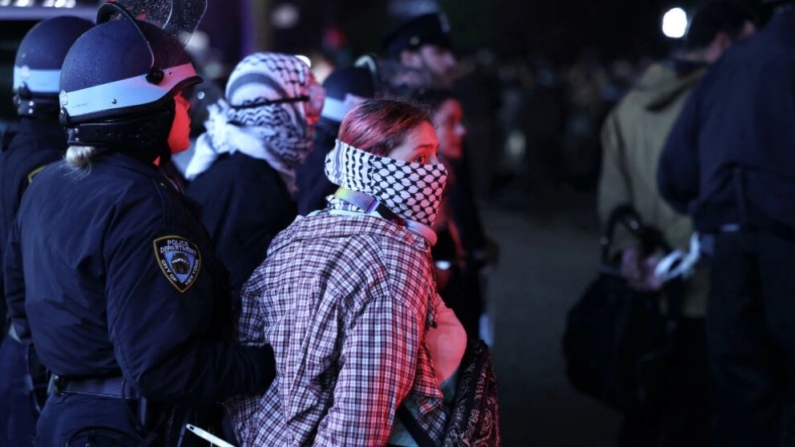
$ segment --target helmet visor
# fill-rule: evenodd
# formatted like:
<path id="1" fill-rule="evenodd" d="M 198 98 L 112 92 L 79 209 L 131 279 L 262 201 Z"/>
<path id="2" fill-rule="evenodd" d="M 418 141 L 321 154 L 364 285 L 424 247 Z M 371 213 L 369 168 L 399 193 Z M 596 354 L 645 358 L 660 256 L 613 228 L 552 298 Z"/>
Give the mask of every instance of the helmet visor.
<path id="1" fill-rule="evenodd" d="M 188 43 L 193 33 L 198 26 L 207 8 L 207 0 L 109 0 L 108 4 L 119 6 L 135 19 L 148 22 L 158 27 L 170 35 L 184 46 Z M 98 12 L 97 23 L 101 23 L 116 18 L 123 13 L 116 8 L 108 8 L 104 4 Z"/>

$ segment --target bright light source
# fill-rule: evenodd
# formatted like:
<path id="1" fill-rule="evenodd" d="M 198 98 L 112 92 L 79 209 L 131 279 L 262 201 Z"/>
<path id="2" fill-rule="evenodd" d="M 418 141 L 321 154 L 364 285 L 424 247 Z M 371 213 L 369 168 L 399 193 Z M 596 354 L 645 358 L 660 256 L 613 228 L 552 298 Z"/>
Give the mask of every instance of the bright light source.
<path id="1" fill-rule="evenodd" d="M 32 6 L 32 0 L 16 0 L 14 6 L 21 7 L 25 7 Z"/>
<path id="2" fill-rule="evenodd" d="M 663 33 L 668 37 L 678 39 L 684 37 L 688 26 L 688 18 L 686 12 L 680 8 L 672 8 L 663 15 L 662 28 Z"/>
<path id="3" fill-rule="evenodd" d="M 271 14 L 272 23 L 276 28 L 285 29 L 289 29 L 296 26 L 300 19 L 300 10 L 294 3 L 282 3 L 274 8 Z"/>
<path id="4" fill-rule="evenodd" d="M 306 63 L 311 69 L 312 65 L 310 58 L 304 55 L 301 55 L 295 55 L 295 57 Z"/>
<path id="5" fill-rule="evenodd" d="M 55 4 L 53 5 L 57 8 L 62 8 L 66 6 L 66 0 L 56 0 Z"/>

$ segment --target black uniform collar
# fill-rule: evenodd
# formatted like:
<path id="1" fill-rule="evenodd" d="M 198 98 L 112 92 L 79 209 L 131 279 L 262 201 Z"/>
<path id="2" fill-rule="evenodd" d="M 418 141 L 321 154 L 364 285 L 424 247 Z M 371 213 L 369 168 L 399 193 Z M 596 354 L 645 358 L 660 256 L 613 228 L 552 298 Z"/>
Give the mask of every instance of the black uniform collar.
<path id="1" fill-rule="evenodd" d="M 21 117 L 18 123 L 17 128 L 18 133 L 22 134 L 22 133 L 39 137 L 44 136 L 50 137 L 55 136 L 62 138 L 64 142 L 64 147 L 66 144 L 66 132 L 56 119 L 49 119 L 33 117 Z"/>
<path id="2" fill-rule="evenodd" d="M 159 167 L 152 163 L 148 163 L 134 158 L 122 153 L 114 151 L 108 151 L 100 156 L 95 162 L 120 167 L 134 171 L 159 181 L 164 181 L 166 180 Z"/>

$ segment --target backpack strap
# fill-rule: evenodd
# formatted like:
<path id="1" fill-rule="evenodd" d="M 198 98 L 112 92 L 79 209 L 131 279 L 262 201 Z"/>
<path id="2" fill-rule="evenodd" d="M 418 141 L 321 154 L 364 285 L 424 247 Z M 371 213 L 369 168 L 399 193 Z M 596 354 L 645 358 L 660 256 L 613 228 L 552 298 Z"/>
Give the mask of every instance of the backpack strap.
<path id="1" fill-rule="evenodd" d="M 419 424 L 405 405 L 406 404 L 401 404 L 397 410 L 397 414 L 398 418 L 412 437 L 419 447 L 438 447 L 436 443 L 431 438 Z"/>

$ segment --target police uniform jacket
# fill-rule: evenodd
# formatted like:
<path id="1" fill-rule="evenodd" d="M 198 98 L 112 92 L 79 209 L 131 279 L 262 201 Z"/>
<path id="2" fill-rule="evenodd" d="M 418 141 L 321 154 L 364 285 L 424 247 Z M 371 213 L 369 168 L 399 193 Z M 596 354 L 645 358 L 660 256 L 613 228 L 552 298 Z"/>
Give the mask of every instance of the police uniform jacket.
<path id="1" fill-rule="evenodd" d="M 704 232 L 715 231 L 732 224 L 795 229 L 795 121 L 795 17 L 791 12 L 775 15 L 762 31 L 730 48 L 695 88 L 673 128 L 661 155 L 657 176 L 660 193 L 677 211 L 693 215 L 695 228 Z"/>
<path id="2" fill-rule="evenodd" d="M 56 120 L 48 119 L 22 118 L 19 123 L 16 133 L 0 156 L 0 214 L 0 254 L 4 251 L 8 234 L 20 204 L 22 196 L 35 175 L 39 173 L 45 166 L 61 159 L 66 148 L 66 140 L 64 131 Z M 6 305 L 4 299 L 0 299 L 0 319 L 6 315 Z M 2 280 L 0 276 L 0 293 L 2 293 Z"/>
<path id="3" fill-rule="evenodd" d="M 239 152 L 221 155 L 210 168 L 198 177 L 188 186 L 187 194 L 200 204 L 202 221 L 209 232 L 218 256 L 229 272 L 233 288 L 237 293 L 254 270 L 265 258 L 272 239 L 292 222 L 297 214 L 296 206 L 281 176 L 266 161 L 254 158 Z"/>
<path id="4" fill-rule="evenodd" d="M 88 172 L 71 170 L 63 161 L 49 166 L 37 176 L 23 199 L 5 254 L 6 293 L 14 325 L 23 341 L 32 341 L 44 365 L 58 376 L 69 378 L 93 378 L 123 375 L 143 396 L 155 401 L 198 401 L 252 391 L 259 385 L 251 382 L 265 378 L 265 361 L 251 349 L 220 341 L 230 329 L 230 289 L 196 214 L 189 209 L 185 200 L 155 166 L 112 152 L 93 161 Z"/>

